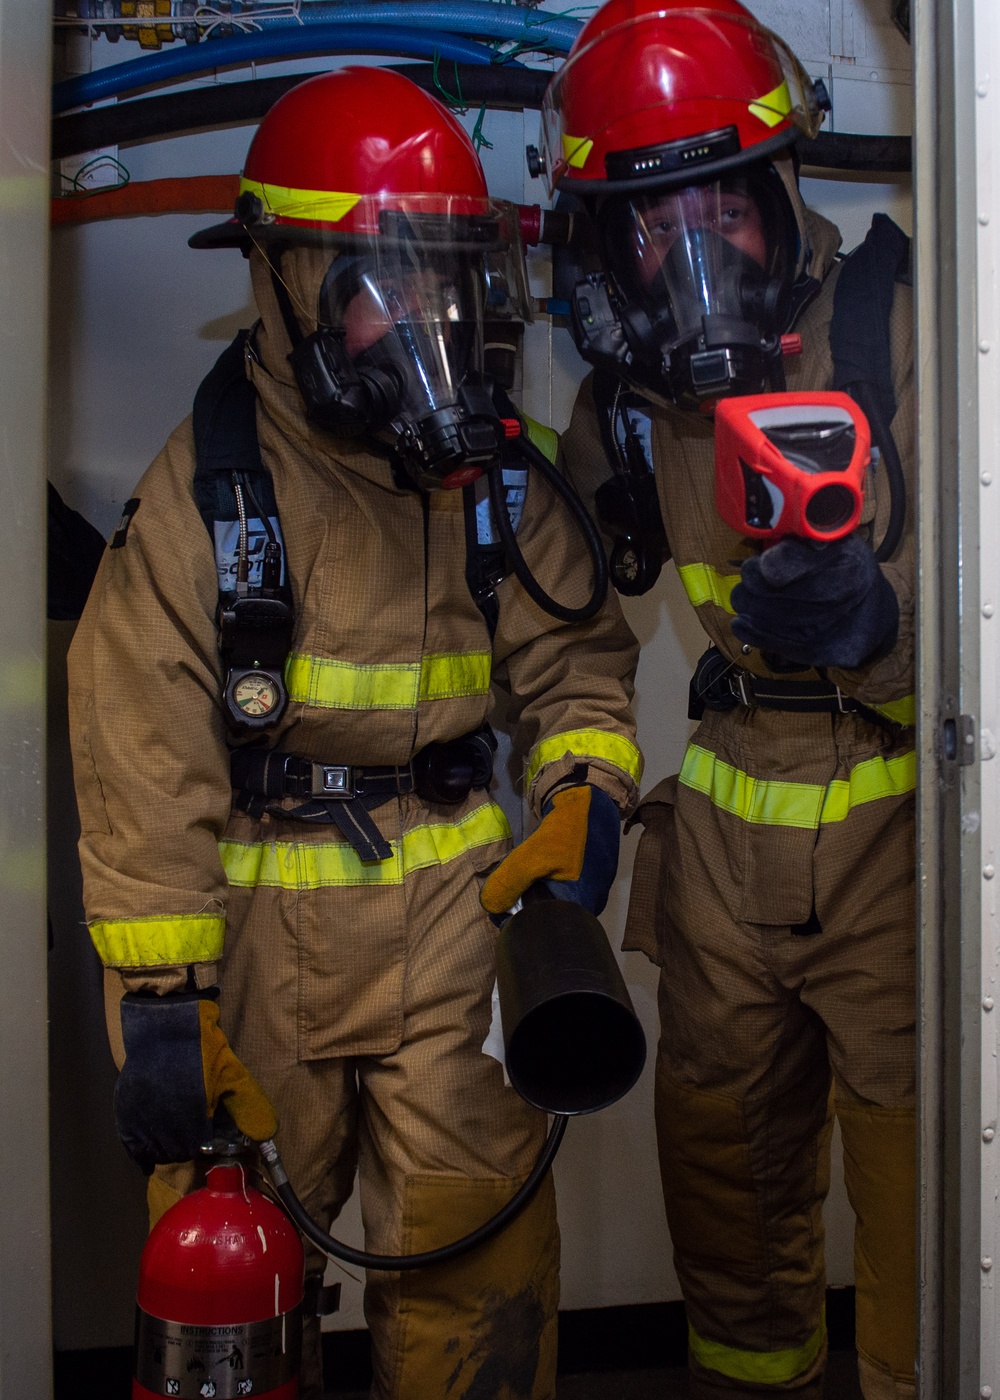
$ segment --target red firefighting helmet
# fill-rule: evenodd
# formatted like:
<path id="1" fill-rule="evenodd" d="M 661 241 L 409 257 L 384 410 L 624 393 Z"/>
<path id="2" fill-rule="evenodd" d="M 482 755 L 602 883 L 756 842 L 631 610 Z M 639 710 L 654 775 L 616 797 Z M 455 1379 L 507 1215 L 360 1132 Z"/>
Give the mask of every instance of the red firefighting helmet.
<path id="1" fill-rule="evenodd" d="M 543 111 L 544 160 L 550 185 L 585 197 L 676 187 L 709 180 L 770 156 L 792 143 L 799 131 L 814 137 L 821 121 L 812 83 L 783 41 L 760 24 L 738 0 L 608 0 L 583 28 L 546 95 Z"/>
<path id="2" fill-rule="evenodd" d="M 193 235 L 191 247 L 241 246 L 251 233 L 254 240 L 277 236 L 293 240 L 379 234 L 386 213 L 416 212 L 449 216 L 478 215 L 490 210 L 485 179 L 471 139 L 447 108 L 398 72 L 372 67 L 353 66 L 303 82 L 281 97 L 264 117 L 248 152 L 234 219 Z"/>

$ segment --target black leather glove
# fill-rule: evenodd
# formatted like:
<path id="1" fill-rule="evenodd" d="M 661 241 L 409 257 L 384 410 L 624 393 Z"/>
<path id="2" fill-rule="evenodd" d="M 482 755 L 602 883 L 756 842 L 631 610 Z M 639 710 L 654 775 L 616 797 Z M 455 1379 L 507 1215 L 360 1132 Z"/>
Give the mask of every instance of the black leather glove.
<path id="1" fill-rule="evenodd" d="M 212 1119 L 220 1104 L 225 1107 L 239 1130 L 257 1142 L 272 1137 L 278 1125 L 274 1110 L 259 1084 L 236 1057 L 218 1023 L 220 1010 L 213 998 L 204 994 L 173 993 L 161 997 L 128 993 L 121 1002 L 121 1021 L 126 1058 L 115 1089 L 114 1102 L 118 1134 L 131 1157 L 148 1174 L 156 1163 L 183 1162 L 197 1157 L 200 1147 L 212 1137 Z"/>
<path id="2" fill-rule="evenodd" d="M 743 562 L 740 582 L 732 591 L 732 604 L 737 613 L 731 630 L 740 640 L 806 668 L 855 668 L 890 651 L 896 640 L 900 610 L 893 588 L 881 571 L 870 547 L 855 534 L 820 547 L 792 536 Z"/>

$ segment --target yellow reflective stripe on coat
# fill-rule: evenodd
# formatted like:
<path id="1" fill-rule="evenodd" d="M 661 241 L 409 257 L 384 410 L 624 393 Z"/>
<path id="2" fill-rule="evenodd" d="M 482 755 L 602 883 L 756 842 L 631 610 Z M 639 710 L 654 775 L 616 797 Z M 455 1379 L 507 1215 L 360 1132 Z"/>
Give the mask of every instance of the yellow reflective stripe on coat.
<path id="1" fill-rule="evenodd" d="M 279 186 L 240 178 L 240 193 L 249 192 L 261 200 L 266 211 L 276 216 L 299 219 L 315 219 L 331 223 L 337 223 L 360 202 L 361 195 L 356 193 L 308 190 Z"/>
<path id="2" fill-rule="evenodd" d="M 688 747 L 679 776 L 680 783 L 709 797 L 713 805 L 749 823 L 794 827 L 815 830 L 821 825 L 845 820 L 853 808 L 885 797 L 902 796 L 916 788 L 916 752 L 910 751 L 890 760 L 877 757 L 862 761 L 852 769 L 847 779 L 836 779 L 825 785 L 755 778 L 718 758 L 712 751 L 692 743 Z"/>
<path id="3" fill-rule="evenodd" d="M 456 823 L 428 823 L 405 833 L 401 840 L 390 841 L 391 855 L 385 861 L 365 863 L 347 842 L 312 842 L 282 841 L 250 843 L 220 841 L 220 854 L 230 885 L 244 887 L 272 886 L 292 891 L 337 886 L 399 885 L 415 871 L 455 860 L 471 849 L 509 838 L 512 832 L 502 808 L 489 801 Z"/>
<path id="4" fill-rule="evenodd" d="M 740 582 L 741 576 L 738 572 L 731 575 L 722 575 L 709 565 L 701 563 L 694 563 L 678 567 L 678 573 L 690 602 L 696 607 L 709 602 L 716 604 L 730 614 L 736 615 L 730 600 L 733 589 Z"/>
<path id="5" fill-rule="evenodd" d="M 421 701 L 485 695 L 489 692 L 492 656 L 490 651 L 426 655 L 421 662 L 408 665 L 357 665 L 293 652 L 286 664 L 285 677 L 290 700 L 318 707 L 369 711 L 380 710 L 412 709 Z"/>
<path id="6" fill-rule="evenodd" d="M 222 955 L 225 931 L 225 916 L 218 914 L 201 914 L 188 916 L 158 916 L 136 919 L 98 920 L 89 925 L 90 936 L 102 961 L 108 967 L 144 967 L 180 965 L 197 962 L 213 962 Z"/>
<path id="7" fill-rule="evenodd" d="M 524 413 L 522 416 L 528 439 L 551 463 L 555 463 L 559 445 L 559 435 L 554 429 L 539 422 Z"/>
<path id="8" fill-rule="evenodd" d="M 742 1350 L 701 1338 L 689 1324 L 689 1346 L 692 1355 L 701 1366 L 732 1379 L 753 1383 L 776 1385 L 791 1381 L 808 1370 L 820 1352 L 826 1336 L 825 1317 L 809 1340 L 799 1348 L 770 1352 L 762 1352 Z"/>
<path id="9" fill-rule="evenodd" d="M 526 783 L 529 787 L 536 775 L 545 764 L 557 761 L 569 754 L 582 758 L 599 758 L 611 763 L 629 775 L 638 786 L 641 778 L 643 763 L 641 753 L 632 741 L 621 735 L 594 729 L 580 729 L 555 735 L 536 746 L 531 756 L 526 775 Z"/>
<path id="10" fill-rule="evenodd" d="M 870 704 L 864 702 L 868 708 L 887 718 L 891 721 L 901 726 L 913 726 L 916 721 L 916 695 L 909 695 L 899 700 L 888 702 L 884 704 Z"/>

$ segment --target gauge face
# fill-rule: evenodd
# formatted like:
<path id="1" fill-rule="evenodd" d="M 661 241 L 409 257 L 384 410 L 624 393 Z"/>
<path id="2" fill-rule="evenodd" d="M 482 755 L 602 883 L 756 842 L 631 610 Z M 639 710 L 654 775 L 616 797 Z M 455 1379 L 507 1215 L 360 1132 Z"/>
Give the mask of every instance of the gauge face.
<path id="1" fill-rule="evenodd" d="M 239 679 L 235 684 L 232 691 L 233 699 L 240 712 L 248 717 L 257 718 L 266 717 L 274 711 L 279 702 L 279 690 L 274 680 L 265 675 L 248 674 Z"/>

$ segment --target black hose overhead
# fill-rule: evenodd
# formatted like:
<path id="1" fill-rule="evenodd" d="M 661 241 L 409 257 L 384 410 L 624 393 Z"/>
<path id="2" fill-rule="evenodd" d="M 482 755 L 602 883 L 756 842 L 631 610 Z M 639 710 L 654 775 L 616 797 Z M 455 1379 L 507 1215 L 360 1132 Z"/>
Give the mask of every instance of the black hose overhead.
<path id="1" fill-rule="evenodd" d="M 52 158 L 59 158 L 112 145 L 120 145 L 179 135 L 202 128 L 260 121 L 281 95 L 318 73 L 300 73 L 236 83 L 222 83 L 103 106 L 53 118 L 52 127 Z M 539 109 L 552 72 L 491 65 L 442 63 L 436 67 L 431 62 L 390 65 L 432 94 L 473 106 L 484 104 L 493 110 Z"/>
<path id="2" fill-rule="evenodd" d="M 308 1214 L 291 1187 L 273 1142 L 260 1143 L 260 1151 L 273 1188 L 296 1226 L 324 1254 L 361 1268 L 391 1272 L 417 1269 L 454 1260 L 494 1237 L 529 1203 L 539 1187 L 558 1149 L 568 1121 L 566 1115 L 555 1115 L 544 1147 L 529 1175 L 508 1202 L 480 1227 L 466 1235 L 440 1248 L 409 1255 L 379 1255 L 356 1249 L 337 1240 L 322 1230 Z"/>
<path id="3" fill-rule="evenodd" d="M 182 135 L 200 129 L 259 121 L 280 96 L 316 73 L 299 73 L 244 82 L 217 84 L 97 107 L 55 117 L 52 123 L 52 157 L 56 159 L 111 146 Z M 446 63 L 437 66 L 429 63 L 409 63 L 393 66 L 434 96 L 445 93 L 455 101 L 497 110 L 538 110 L 552 75 L 548 70 Z M 865 173 L 904 173 L 911 169 L 910 138 L 822 132 L 814 141 L 799 140 L 797 148 L 803 165 L 811 169 Z"/>

